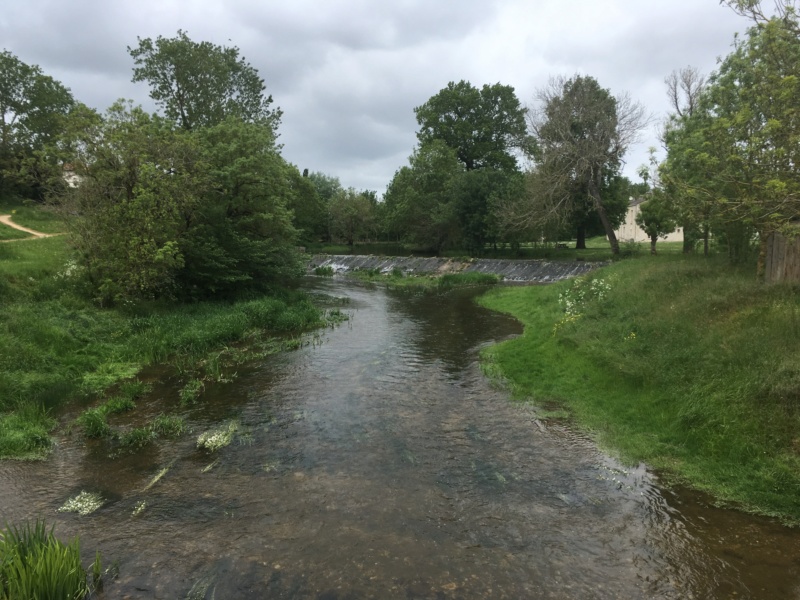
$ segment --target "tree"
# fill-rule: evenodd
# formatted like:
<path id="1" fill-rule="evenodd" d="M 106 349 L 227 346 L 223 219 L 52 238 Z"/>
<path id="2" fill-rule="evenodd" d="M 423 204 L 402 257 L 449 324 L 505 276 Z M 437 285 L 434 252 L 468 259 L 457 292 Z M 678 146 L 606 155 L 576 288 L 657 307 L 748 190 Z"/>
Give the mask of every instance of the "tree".
<path id="1" fill-rule="evenodd" d="M 538 146 L 535 153 L 538 202 L 535 206 L 536 210 L 529 218 L 543 223 L 557 219 L 563 220 L 575 210 L 575 199 L 582 196 L 575 191 L 581 190 L 589 198 L 601 222 L 614 254 L 619 254 L 619 245 L 614 232 L 614 225 L 603 197 L 604 179 L 617 174 L 621 166 L 622 157 L 648 120 L 643 107 L 625 95 L 615 98 L 608 90 L 601 88 L 595 79 L 587 76 L 576 76 L 570 79 L 560 78 L 551 80 L 549 85 L 538 92 L 539 107 L 530 119 L 531 130 Z"/>
<path id="2" fill-rule="evenodd" d="M 25 64 L 7 50 L 0 53 L 0 178 L 0 189 L 8 192 L 9 186 L 24 182 L 23 163 L 31 158 L 34 152 L 43 148 L 59 132 L 63 119 L 75 103 L 70 91 L 54 79 L 44 74 L 38 66 Z M 39 181 L 28 182 L 37 185 Z"/>
<path id="3" fill-rule="evenodd" d="M 375 196 L 367 192 L 358 192 L 353 188 L 339 191 L 331 200 L 328 205 L 330 230 L 332 238 L 344 241 L 351 247 L 358 241 L 365 239 L 373 232 L 376 225 L 375 216 Z"/>
<path id="4" fill-rule="evenodd" d="M 699 110 L 703 92 L 707 85 L 707 78 L 694 67 L 689 66 L 673 72 L 665 80 L 668 98 L 673 112 L 668 116 L 662 128 L 661 139 L 666 149 L 670 137 L 674 140 L 676 131 L 682 127 L 682 123 Z M 694 251 L 695 242 L 702 237 L 706 255 L 708 251 L 709 231 L 709 207 L 700 205 L 681 194 L 673 186 L 665 185 L 661 190 L 668 195 L 668 200 L 674 205 L 675 215 L 683 230 L 683 253 L 689 253 Z"/>
<path id="5" fill-rule="evenodd" d="M 72 160 L 83 179 L 78 188 L 64 190 L 58 199 L 80 264 L 84 268 L 95 298 L 103 303 L 152 298 L 195 298 L 234 293 L 248 289 L 258 289 L 302 271 L 289 209 L 291 167 L 278 155 L 270 127 L 229 118 L 216 125 L 191 132 L 176 127 L 174 123 L 127 104 L 117 103 L 107 112 L 104 119 L 85 128 L 69 127 L 62 147 L 72 149 Z"/>
<path id="6" fill-rule="evenodd" d="M 301 242 L 308 243 L 317 242 L 326 236 L 328 227 L 327 218 L 327 205 L 320 196 L 314 184 L 308 176 L 303 176 L 295 167 L 289 170 L 289 180 L 292 191 L 288 206 L 293 214 L 293 225 L 298 230 Z"/>
<path id="7" fill-rule="evenodd" d="M 205 42 L 198 43 L 191 40 L 184 31 L 179 30 L 174 38 L 159 37 L 154 41 L 149 38 L 138 38 L 138 48 L 127 48 L 135 63 L 133 82 L 147 82 L 150 86 L 150 96 L 163 110 L 165 115 L 186 130 L 219 124 L 227 117 L 232 116 L 247 122 L 266 124 L 276 133 L 280 122 L 281 112 L 279 108 L 271 109 L 272 97 L 264 95 L 265 86 L 256 69 L 239 56 L 239 49 L 235 47 L 224 47 Z"/>
<path id="8" fill-rule="evenodd" d="M 784 25 L 796 32 L 799 32 L 797 19 L 798 11 L 795 0 L 774 0 L 773 4 L 775 9 L 774 15 L 770 15 L 764 10 L 761 0 L 721 0 L 720 3 L 728 6 L 738 14 L 746 17 L 757 23 L 765 23 L 774 18 L 783 21 Z"/>
<path id="9" fill-rule="evenodd" d="M 414 109 L 420 127 L 417 136 L 421 146 L 436 139 L 441 140 L 456 151 L 457 156 L 467 170 L 486 168 L 505 170 L 517 170 L 517 162 L 513 152 L 527 147 L 525 116 L 526 112 L 517 99 L 513 87 L 499 84 L 484 85 L 480 90 L 463 80 L 458 83 L 452 82 L 422 105 Z"/>
<path id="10" fill-rule="evenodd" d="M 680 125 L 668 138 L 667 175 L 673 185 L 688 196 L 713 209 L 713 217 L 726 232 L 732 259 L 737 259 L 750 243 L 752 229 L 756 231 L 761 242 L 759 272 L 763 271 L 767 237 L 772 233 L 791 230 L 791 223 L 800 217 L 800 175 L 796 169 L 800 156 L 800 121 L 797 117 L 797 99 L 800 95 L 800 31 L 792 10 L 785 15 L 760 22 L 749 29 L 745 38 L 736 41 L 734 51 L 723 60 L 718 70 L 710 79 L 697 111 L 680 121 Z"/>
<path id="11" fill-rule="evenodd" d="M 210 182 L 201 190 L 200 203 L 187 222 L 187 228 L 179 246 L 185 258 L 185 267 L 178 275 L 181 294 L 196 297 L 237 293 L 243 290 L 258 290 L 300 275 L 304 272 L 301 256 L 297 247 L 298 233 L 293 225 L 290 207 L 297 193 L 292 183 L 297 170 L 279 155 L 271 128 L 265 124 L 245 122 L 235 117 L 228 117 L 217 125 L 201 129 L 191 134 L 201 149 L 200 175 L 207 173 Z"/>
<path id="12" fill-rule="evenodd" d="M 451 188 L 456 178 L 464 172 L 464 167 L 459 161 L 454 150 L 441 140 L 433 140 L 415 149 L 409 160 L 409 166 L 404 166 L 396 172 L 385 193 L 385 204 L 389 231 L 410 242 L 432 248 L 438 253 L 446 246 L 456 241 L 458 226 Z"/>
<path id="13" fill-rule="evenodd" d="M 173 130 L 170 124 L 135 107 L 118 102 L 108 110 L 102 122 L 92 129 L 80 132 L 80 140 L 71 139 L 64 145 L 75 147 L 74 164 L 81 169 L 82 185 L 66 191 L 58 200 L 80 265 L 84 268 L 96 299 L 103 303 L 133 298 L 149 298 L 171 296 L 176 293 L 176 272 L 185 265 L 178 245 L 180 232 L 193 213 L 201 190 L 206 184 L 199 175 L 203 170 L 195 168 L 201 151 L 187 134 Z"/>
<path id="14" fill-rule="evenodd" d="M 676 229 L 676 224 L 672 207 L 661 190 L 654 190 L 645 202 L 640 205 L 640 211 L 636 218 L 636 222 L 647 234 L 651 242 L 651 254 L 656 255 L 656 244 L 659 237 L 665 237 Z"/>

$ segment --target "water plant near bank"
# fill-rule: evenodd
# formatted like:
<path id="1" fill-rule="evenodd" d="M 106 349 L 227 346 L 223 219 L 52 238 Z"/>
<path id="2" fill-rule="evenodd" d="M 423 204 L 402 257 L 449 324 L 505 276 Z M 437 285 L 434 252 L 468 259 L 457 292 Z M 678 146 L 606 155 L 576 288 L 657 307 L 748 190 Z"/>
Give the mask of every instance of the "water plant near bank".
<path id="1" fill-rule="evenodd" d="M 595 434 L 599 442 L 628 461 L 645 461 L 672 479 L 711 493 L 717 500 L 793 522 L 800 522 L 800 363 L 800 292 L 791 286 L 762 286 L 750 270 L 736 270 L 714 260 L 656 257 L 615 263 L 577 282 L 564 282 L 550 286 L 498 289 L 481 298 L 484 305 L 516 316 L 525 324 L 525 335 L 485 351 L 486 369 L 507 380 L 517 396 L 547 408 L 565 409 Z"/>
<path id="2" fill-rule="evenodd" d="M 39 600 L 82 600 L 101 584 L 101 559 L 98 552 L 88 574 L 81 563 L 80 540 L 76 538 L 65 544 L 55 537 L 52 528 L 48 531 L 44 521 L 38 520 L 34 524 L 28 523 L 21 526 L 7 525 L 0 533 L 0 600 L 34 599 Z"/>

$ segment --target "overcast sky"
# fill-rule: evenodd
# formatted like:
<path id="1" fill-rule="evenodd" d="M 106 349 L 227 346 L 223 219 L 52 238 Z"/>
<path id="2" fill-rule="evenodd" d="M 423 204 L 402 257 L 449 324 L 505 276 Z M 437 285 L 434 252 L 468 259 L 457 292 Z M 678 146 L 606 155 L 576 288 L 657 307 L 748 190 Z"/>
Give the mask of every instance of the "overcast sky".
<path id="1" fill-rule="evenodd" d="M 591 75 L 614 94 L 626 91 L 661 119 L 668 109 L 663 79 L 672 71 L 692 64 L 706 74 L 716 68 L 717 59 L 729 54 L 735 31 L 745 31 L 748 22 L 714 0 L 399 0 L 384 2 L 373 0 L 140 0 L 136 2 L 115 0 L 22 0 L 5 2 L 0 15 L 0 45 L 28 64 L 35 64 L 71 89 L 76 99 L 103 111 L 117 98 L 129 98 L 154 111 L 146 84 L 131 84 L 133 62 L 127 51 L 141 37 L 174 36 L 182 28 L 193 40 L 238 47 L 247 61 L 257 68 L 275 102 L 284 112 L 280 135 L 285 157 L 299 167 L 338 176 L 343 185 L 384 192 L 396 169 L 405 164 L 415 145 L 417 125 L 413 110 L 452 81 L 466 80 L 477 86 L 496 83 L 513 86 L 521 102 L 531 105 L 535 91 L 555 75 Z M 647 148 L 658 144 L 654 125 L 627 155 L 625 173 L 634 178 L 637 167 L 646 161 Z"/>

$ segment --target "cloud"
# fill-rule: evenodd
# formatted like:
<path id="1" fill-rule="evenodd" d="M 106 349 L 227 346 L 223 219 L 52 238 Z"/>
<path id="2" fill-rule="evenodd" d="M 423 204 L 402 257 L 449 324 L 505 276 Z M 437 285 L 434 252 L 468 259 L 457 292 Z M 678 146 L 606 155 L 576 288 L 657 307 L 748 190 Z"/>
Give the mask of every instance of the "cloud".
<path id="1" fill-rule="evenodd" d="M 389 4 L 363 0 L 295 0 L 291 3 L 259 0 L 142 0 L 136 3 L 81 0 L 66 3 L 47 0 L 8 3 L 0 16 L 0 38 L 5 48 L 63 82 L 79 100 L 102 110 L 119 97 L 129 97 L 153 110 L 146 85 L 130 83 L 133 63 L 126 49 L 140 37 L 172 36 L 183 28 L 192 39 L 239 47 L 242 55 L 260 72 L 276 104 L 284 110 L 281 138 L 286 158 L 300 166 L 338 176 L 344 185 L 382 191 L 413 150 L 417 125 L 412 111 L 451 81 L 465 79 L 476 85 L 499 82 L 514 87 L 522 103 L 531 103 L 536 88 L 545 84 L 551 75 L 589 74 L 615 93 L 626 91 L 660 115 L 668 109 L 662 81 L 670 71 L 691 64 L 708 73 L 718 56 L 728 54 L 734 32 L 746 28 L 746 22 L 712 0 L 608 0 L 575 0 L 567 5 L 559 0 L 499 0 L 489 3 L 477 0 L 398 0 Z M 631 172 L 646 158 L 646 147 L 658 142 L 651 131 L 629 157 Z"/>

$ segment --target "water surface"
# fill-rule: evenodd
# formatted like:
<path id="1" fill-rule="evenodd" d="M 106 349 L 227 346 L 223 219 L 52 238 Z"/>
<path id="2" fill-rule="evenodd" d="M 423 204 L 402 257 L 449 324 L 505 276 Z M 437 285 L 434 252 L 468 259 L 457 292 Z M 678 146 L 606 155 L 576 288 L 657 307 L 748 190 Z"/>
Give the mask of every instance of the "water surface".
<path id="1" fill-rule="evenodd" d="M 105 587 L 106 598 L 465 598 L 799 598 L 800 535 L 772 521 L 710 507 L 696 494 L 665 492 L 643 466 L 624 467 L 602 454 L 586 437 L 556 423 L 543 423 L 532 408 L 514 403 L 482 376 L 477 360 L 480 347 L 521 332 L 517 322 L 474 305 L 474 290 L 433 297 L 350 286 L 332 280 L 308 284 L 318 291 L 350 298 L 351 320 L 310 345 L 241 370 L 234 382 L 209 388 L 201 405 L 185 413 L 194 431 L 175 442 L 154 445 L 136 454 L 111 458 L 106 442 L 87 444 L 77 435 L 62 435 L 53 456 L 41 463 L 0 462 L 0 521 L 45 516 L 62 536 L 80 535 L 87 558 L 98 548 L 107 562 L 118 560 L 120 576 Z M 234 444 L 213 454 L 196 448 L 197 435 L 231 419 L 241 424 Z M 168 382 L 138 407 L 134 422 L 177 407 L 177 388 Z M 88 517 L 57 512 L 58 507 L 81 490 L 101 492 L 107 503 Z"/>

